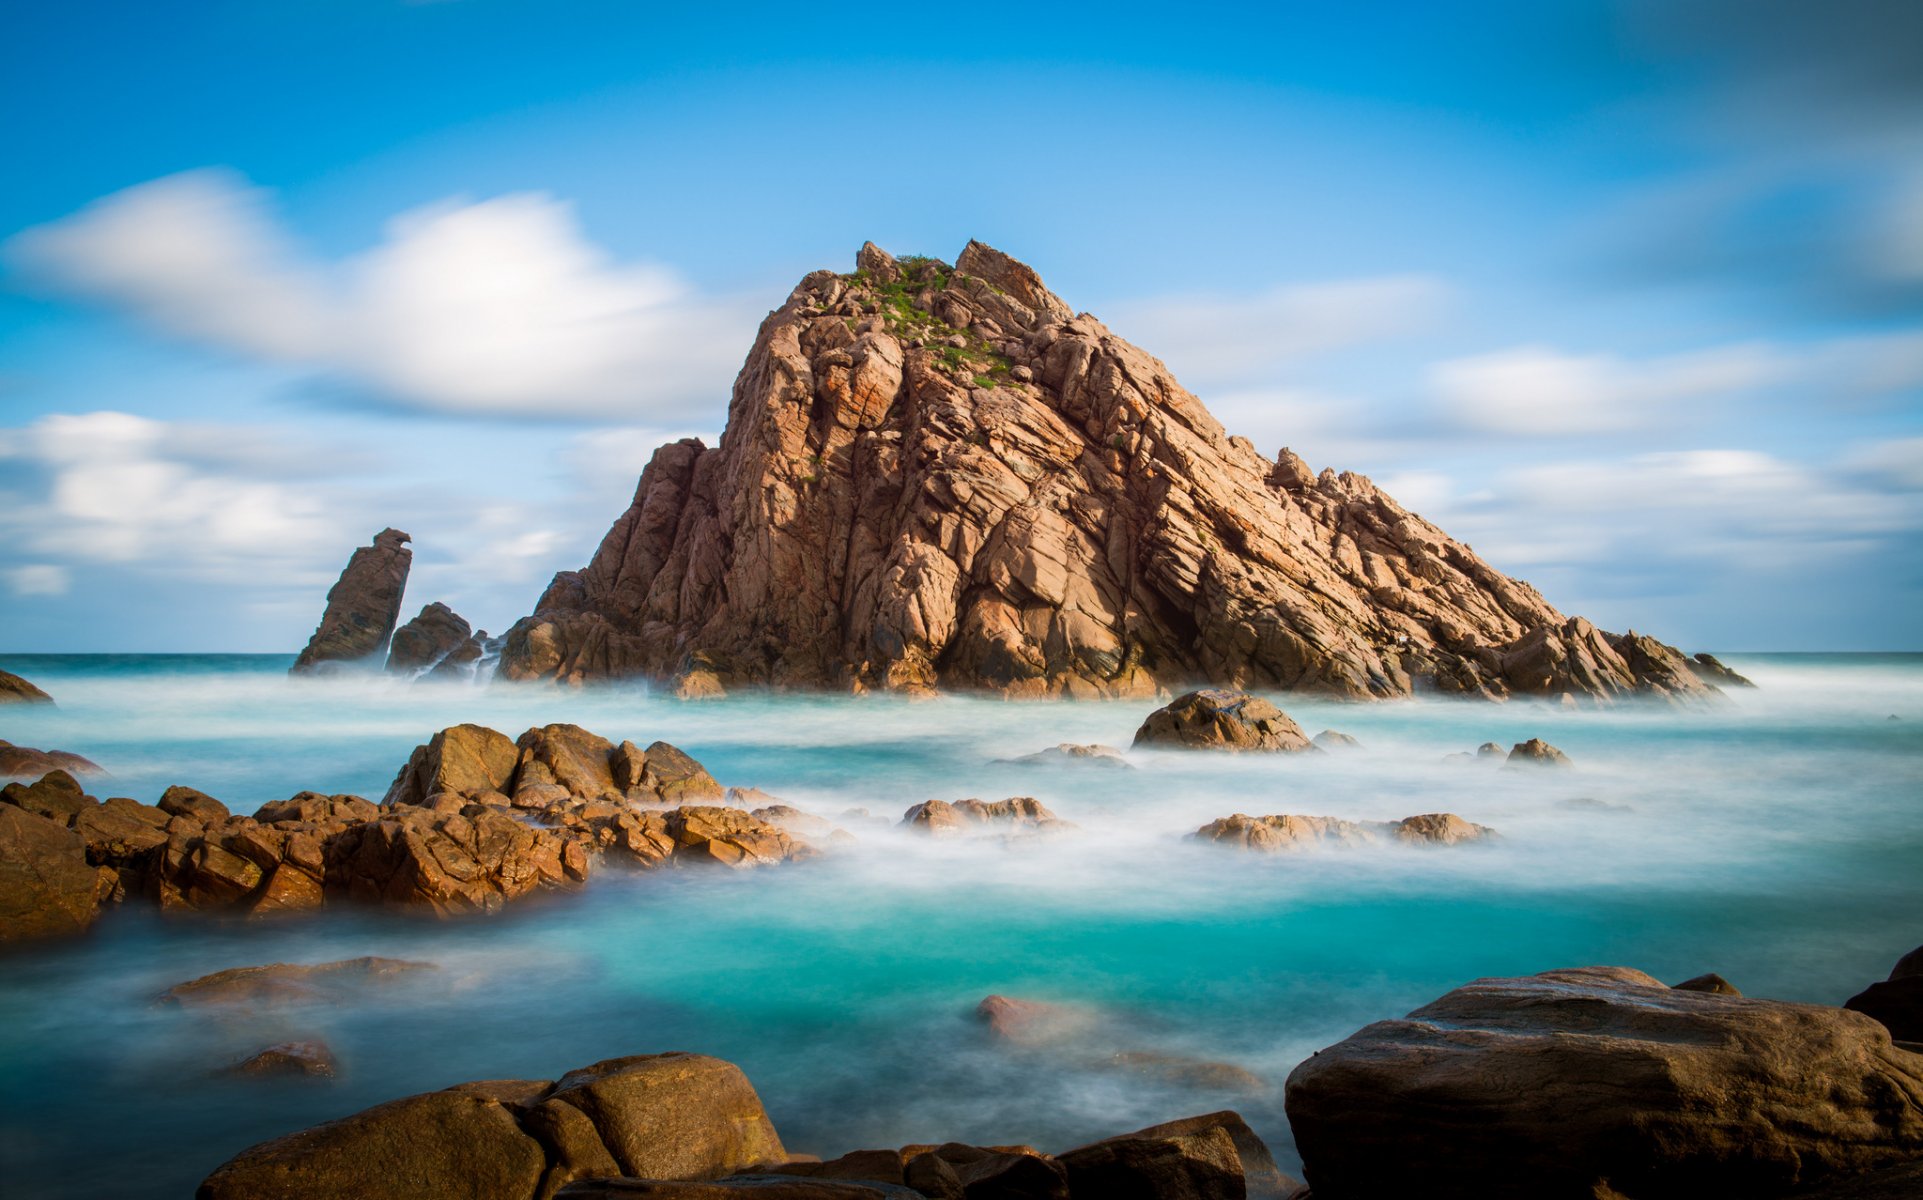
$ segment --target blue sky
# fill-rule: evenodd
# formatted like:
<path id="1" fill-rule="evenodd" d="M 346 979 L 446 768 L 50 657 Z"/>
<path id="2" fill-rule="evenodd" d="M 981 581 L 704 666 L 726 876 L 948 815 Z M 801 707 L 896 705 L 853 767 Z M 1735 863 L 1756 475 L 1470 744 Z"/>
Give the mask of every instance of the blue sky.
<path id="1" fill-rule="evenodd" d="M 0 197 L 0 650 L 295 650 L 348 550 L 391 523 L 417 539 L 409 609 L 439 598 L 497 632 L 529 609 L 551 572 L 584 562 L 659 440 L 718 431 L 732 376 L 759 320 L 807 270 L 848 267 L 861 241 L 950 258 L 973 236 L 1029 261 L 1071 303 L 1165 359 L 1236 433 L 1371 477 L 1567 609 L 1698 649 L 1923 649 L 1923 16 L 1897 0 L 1426 4 L 1214 6 L 1000 6 L 877 12 L 781 6 L 657 12 L 635 4 L 464 0 L 29 6 L 5 0 L 0 86 L 12 170 Z"/>

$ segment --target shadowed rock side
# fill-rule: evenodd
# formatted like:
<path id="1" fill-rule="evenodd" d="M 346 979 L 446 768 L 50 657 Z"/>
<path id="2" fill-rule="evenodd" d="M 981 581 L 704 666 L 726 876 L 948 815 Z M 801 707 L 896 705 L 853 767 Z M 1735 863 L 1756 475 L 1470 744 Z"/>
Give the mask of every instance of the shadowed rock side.
<path id="1" fill-rule="evenodd" d="M 1611 635 L 1563 614 L 1355 474 L 1315 473 L 1287 449 L 1271 462 L 1245 439 L 1231 437 L 1159 362 L 1053 296 L 1030 268 L 972 241 L 954 266 L 862 248 L 855 274 L 812 273 L 765 322 L 737 380 L 720 446 L 685 439 L 657 450 L 632 500 L 585 570 L 561 573 L 506 640 L 500 673 L 512 679 L 676 678 L 698 667 L 720 683 L 895 690 L 980 687 L 1020 696 L 1139 696 L 1197 681 L 1365 698 L 1428 690 L 1472 696 L 1713 696 L 1680 652 L 1644 637 Z"/>
<path id="2" fill-rule="evenodd" d="M 391 672 L 413 675 L 429 671 L 468 645 L 475 634 L 468 622 L 443 603 L 433 602 L 424 607 L 418 615 L 394 632 L 390 643 L 386 669 Z"/>
<path id="3" fill-rule="evenodd" d="M 313 672 L 324 663 L 359 661 L 383 652 L 398 621 L 404 589 L 411 564 L 410 536 L 389 527 L 377 535 L 370 546 L 355 550 L 337 582 L 328 594 L 326 608 L 317 630 L 291 669 L 291 673 Z"/>
<path id="4" fill-rule="evenodd" d="M 0 669 L 0 705 L 11 704 L 53 704 L 52 696 L 26 679 L 6 671 Z"/>

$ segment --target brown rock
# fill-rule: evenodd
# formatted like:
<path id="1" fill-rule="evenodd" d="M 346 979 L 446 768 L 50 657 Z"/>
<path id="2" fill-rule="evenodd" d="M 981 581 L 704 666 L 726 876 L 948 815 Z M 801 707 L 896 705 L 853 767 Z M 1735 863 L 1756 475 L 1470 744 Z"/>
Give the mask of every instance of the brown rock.
<path id="1" fill-rule="evenodd" d="M 88 861 L 93 864 L 120 867 L 132 866 L 147 852 L 167 843 L 169 836 L 165 828 L 171 818 L 162 810 L 141 805 L 127 798 L 111 798 L 103 804 L 89 807 L 74 817 L 72 827 L 85 843 Z"/>
<path id="2" fill-rule="evenodd" d="M 1504 769 L 1567 768 L 1573 765 L 1563 752 L 1538 738 L 1533 738 L 1525 742 L 1514 744 L 1504 763 Z"/>
<path id="3" fill-rule="evenodd" d="M 1698 653 L 1690 658 L 1687 664 L 1689 670 L 1706 683 L 1719 687 L 1731 687 L 1752 688 L 1756 686 L 1752 681 L 1732 670 L 1708 653 Z"/>
<path id="4" fill-rule="evenodd" d="M 296 1041 L 271 1045 L 225 1070 L 224 1074 L 251 1077 L 309 1077 L 332 1078 L 338 1074 L 338 1062 L 331 1050 L 325 1043 L 317 1041 Z"/>
<path id="5" fill-rule="evenodd" d="M 616 785 L 633 799 L 643 792 L 662 803 L 679 805 L 723 800 L 725 791 L 698 761 L 669 743 L 656 740 L 643 751 L 637 751 L 631 743 L 624 743 L 615 751 L 614 768 Z"/>
<path id="6" fill-rule="evenodd" d="M 473 631 L 468 622 L 443 603 L 434 602 L 425 606 L 418 615 L 393 632 L 386 664 L 387 671 L 415 676 L 431 670 L 471 639 Z"/>
<path id="7" fill-rule="evenodd" d="M 944 1159 L 931 1151 L 910 1157 L 904 1156 L 903 1177 L 904 1184 L 930 1200 L 965 1200 L 965 1193 L 961 1181 L 954 1168 Z"/>
<path id="8" fill-rule="evenodd" d="M 776 804 L 753 809 L 751 814 L 755 819 L 806 839 L 827 839 L 837 828 L 826 819 L 784 804 Z"/>
<path id="9" fill-rule="evenodd" d="M 1035 1152 L 994 1151 L 982 1153 L 980 1148 L 955 1146 L 951 1144 L 937 1149 L 935 1153 L 946 1160 L 954 1170 L 967 1200 L 1070 1200 L 1067 1172 L 1059 1161 Z M 957 1150 L 971 1151 L 973 1156 L 958 1155 Z"/>
<path id="10" fill-rule="evenodd" d="M 386 809 L 381 819 L 350 827 L 327 841 L 325 886 L 358 901 L 423 907 L 441 916 L 494 910 L 539 888 L 572 886 L 585 877 L 585 865 L 575 844 L 559 831 L 525 825 L 499 809 L 473 803 L 454 813 L 416 807 Z"/>
<path id="11" fill-rule="evenodd" d="M 96 806 L 99 802 L 93 797 L 85 793 L 71 773 L 63 769 L 55 768 L 44 773 L 32 784 L 13 782 L 0 789 L 0 801 L 53 821 L 62 826 L 70 826 L 79 814 Z"/>
<path id="12" fill-rule="evenodd" d="M 1120 750 L 1106 745 L 1062 743 L 1009 761 L 1018 763 L 1049 765 L 1085 764 L 1124 769 L 1134 769 Z"/>
<path id="13" fill-rule="evenodd" d="M 105 776 L 107 772 L 92 761 L 80 755 L 58 750 L 46 751 L 0 741 L 0 779 L 36 780 L 50 773 L 59 772 L 75 775 Z"/>
<path id="14" fill-rule="evenodd" d="M 1400 842 L 1414 844 L 1452 845 L 1495 838 L 1496 834 L 1492 828 L 1469 822 L 1450 812 L 1412 816 L 1395 823 L 1392 827 L 1395 838 Z"/>
<path id="15" fill-rule="evenodd" d="M 812 845 L 782 828 L 735 808 L 720 806 L 685 806 L 663 814 L 664 827 L 676 846 L 676 861 L 704 861 L 740 868 L 807 859 L 816 853 Z"/>
<path id="16" fill-rule="evenodd" d="M 177 785 L 168 787 L 157 802 L 156 807 L 167 814 L 187 817 L 204 825 L 211 825 L 227 819 L 231 814 L 224 804 L 205 793 L 189 787 Z"/>
<path id="17" fill-rule="evenodd" d="M 717 1059 L 692 1054 L 672 1053 L 611 1059 L 569 1073 L 558 1080 L 550 1099 L 570 1105 L 587 1115 L 624 1174 L 644 1178 L 693 1180 L 718 1178 L 750 1168 L 782 1163 L 789 1159 L 752 1086 L 737 1067 Z"/>
<path id="18" fill-rule="evenodd" d="M 1116 1200 L 1219 1200 L 1224 1197 L 1246 1197 L 1249 1191 L 1238 1149 L 1228 1130 L 1220 1126 L 1191 1122 L 1179 1127 L 1158 1127 L 1107 1139 L 1066 1152 L 1059 1157 L 1075 1196 L 1099 1196 Z M 1242 1124 L 1234 1114 L 1222 1114 Z"/>
<path id="19" fill-rule="evenodd" d="M 50 695 L 24 678 L 0 669 L 0 705 L 9 704 L 45 704 L 52 705 L 53 701 Z"/>
<path id="20" fill-rule="evenodd" d="M 313 673 L 325 663 L 361 661 L 383 652 L 397 623 L 411 559 L 408 534 L 389 528 L 376 535 L 371 545 L 355 550 L 338 581 L 328 593 L 326 609 L 317 630 L 291 669 L 291 673 Z"/>
<path id="21" fill-rule="evenodd" d="M 1154 1194 L 1207 1196 L 1245 1194 L 1252 1200 L 1283 1200 L 1297 1191 L 1300 1183 L 1279 1170 L 1268 1148 L 1235 1111 L 1221 1111 L 1162 1124 L 1070 1151 L 1060 1156 L 1078 1198 L 1085 1193 L 1077 1175 L 1102 1162 L 1126 1162 L 1133 1158 L 1147 1165 L 1166 1160 L 1166 1151 L 1156 1151 L 1155 1142 L 1186 1142 L 1207 1133 L 1226 1136 L 1234 1154 L 1240 1186 L 1225 1180 L 1223 1190 L 1188 1193 L 1177 1190 Z M 1084 1153 L 1130 1141 L 1138 1146 L 1092 1155 Z M 1142 1192 L 1097 1191 L 1093 1194 L 1122 1196 Z M 1130 1185 L 1119 1177 L 1114 1181 L 1124 1189 Z M 1179 1175 L 1167 1182 L 1177 1188 Z"/>
<path id="22" fill-rule="evenodd" d="M 470 678 L 474 673 L 475 665 L 488 653 L 489 641 L 485 631 L 476 631 L 464 642 L 452 648 L 430 669 L 425 672 L 423 678 L 439 681 L 456 681 Z"/>
<path id="23" fill-rule="evenodd" d="M 383 798 L 383 805 L 419 805 L 440 794 L 452 794 L 468 800 L 482 793 L 511 793 L 522 751 L 512 739 L 488 727 L 472 724 L 462 724 L 438 731 L 426 744 L 416 747 Z"/>
<path id="24" fill-rule="evenodd" d="M 1676 989 L 1680 990 L 1704 992 L 1718 995 L 1741 996 L 1740 991 L 1717 973 L 1706 973 L 1672 985 Z"/>
<path id="25" fill-rule="evenodd" d="M 438 968 L 431 963 L 370 956 L 317 964 L 278 963 L 226 969 L 173 986 L 154 1000 L 158 1006 L 196 1007 L 302 1003 L 347 998 L 366 985 L 399 981 Z"/>
<path id="26" fill-rule="evenodd" d="M 712 1181 L 681 1181 L 622 1178 L 592 1179 L 570 1184 L 556 1194 L 573 1200 L 616 1200 L 628 1197 L 662 1200 L 924 1200 L 923 1194 L 900 1186 L 876 1182 L 798 1178 L 785 1175 L 743 1175 Z"/>
<path id="27" fill-rule="evenodd" d="M 0 943 L 18 942 L 85 931 L 98 915 L 100 877 L 95 867 L 89 864 L 82 836 L 49 819 L 12 804 L 0 804 Z"/>
<path id="28" fill-rule="evenodd" d="M 285 801 L 271 801 L 261 806 L 254 815 L 254 820 L 264 824 L 304 824 L 331 832 L 337 832 L 350 826 L 378 819 L 381 815 L 381 809 L 363 798 L 347 794 L 326 795 L 310 791 L 299 793 Z"/>
<path id="29" fill-rule="evenodd" d="M 1134 744 L 1201 749 L 1300 752 L 1312 749 L 1312 743 L 1293 720 L 1267 700 L 1243 693 L 1214 689 L 1206 689 L 1188 693 L 1150 714 L 1136 733 Z"/>
<path id="30" fill-rule="evenodd" d="M 534 787 L 560 786 L 575 798 L 588 800 L 624 798 L 624 790 L 616 785 L 610 762 L 616 748 L 608 740 L 576 725 L 555 724 L 527 731 L 518 739 L 519 763 L 514 778 L 515 794 Z"/>
<path id="31" fill-rule="evenodd" d="M 521 1130 L 510 1111 L 496 1100 L 453 1092 L 436 1092 L 396 1100 L 335 1121 L 251 1147 L 219 1167 L 199 1186 L 197 1200 L 421 1200 L 425 1197 L 464 1197 L 533 1200 L 548 1164 L 541 1144 Z"/>
<path id="32" fill-rule="evenodd" d="M 937 800 L 927 801 L 907 809 L 901 823 L 905 829 L 940 836 L 999 830 L 1009 832 L 1058 832 L 1075 829 L 1074 825 L 1059 818 L 1033 797 L 1015 797 L 999 801 L 987 802 L 972 798 L 953 803 Z"/>
<path id="33" fill-rule="evenodd" d="M 1350 735 L 1333 730 L 1324 730 L 1312 739 L 1312 744 L 1319 749 L 1329 752 L 1338 752 L 1360 749 L 1362 744 L 1359 740 Z"/>
<path id="34" fill-rule="evenodd" d="M 511 679 L 641 676 L 673 682 L 700 656 L 715 685 L 760 684 L 923 694 L 935 687 L 991 689 L 1013 696 L 1146 696 L 1197 682 L 1363 698 L 1429 692 L 1495 698 L 1518 694 L 1705 699 L 1715 694 L 1675 651 L 1631 634 L 1614 638 L 1566 616 L 1355 474 L 1314 473 L 1291 452 L 1272 462 L 1224 430 L 1157 360 L 1053 296 L 1031 268 L 976 242 L 953 265 L 862 254 L 856 274 L 812 273 L 763 324 L 735 386 L 722 446 L 688 440 L 660 447 L 587 568 L 560 574 L 503 643 L 501 673 Z"/>
<path id="35" fill-rule="evenodd" d="M 1209 823 L 1192 835 L 1196 839 L 1268 853 L 1292 851 L 1319 844 L 1354 845 L 1375 842 L 1378 837 L 1376 829 L 1364 824 L 1326 817 L 1286 814 L 1253 817 L 1245 814 L 1235 814 Z"/>
<path id="36" fill-rule="evenodd" d="M 899 1150 L 856 1150 L 827 1161 L 792 1161 L 770 1169 L 770 1173 L 814 1178 L 878 1182 L 899 1185 L 903 1183 L 903 1164 Z"/>
<path id="37" fill-rule="evenodd" d="M 1670 989 L 1636 970 L 1596 967 L 1473 982 L 1398 1020 L 1377 1022 L 1297 1066 L 1287 1084 L 1287 1112 L 1311 1185 L 1318 1195 L 1553 1198 L 1613 1194 L 1638 1200 L 1701 1195 L 1774 1197 L 1825 1177 L 1864 1171 L 1923 1155 L 1923 1059 L 1891 1047 L 1888 1032 L 1866 1017 L 1838 1009 Z"/>

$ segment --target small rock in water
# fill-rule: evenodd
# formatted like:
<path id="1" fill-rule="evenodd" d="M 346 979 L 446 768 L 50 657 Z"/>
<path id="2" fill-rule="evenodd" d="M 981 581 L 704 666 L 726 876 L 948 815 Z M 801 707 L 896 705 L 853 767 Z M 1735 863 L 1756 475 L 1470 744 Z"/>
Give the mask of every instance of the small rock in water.
<path id="1" fill-rule="evenodd" d="M 1330 729 L 1317 734 L 1312 740 L 1312 744 L 1325 751 L 1358 750 L 1362 748 L 1362 742 L 1350 735 Z"/>
<path id="2" fill-rule="evenodd" d="M 1720 975 L 1712 972 L 1696 976 L 1671 986 L 1674 990 L 1693 991 L 1720 995 L 1741 996 L 1740 991 Z"/>
<path id="3" fill-rule="evenodd" d="M 1010 760 L 1000 760 L 1006 762 L 1045 765 L 1063 765 L 1083 763 L 1113 768 L 1134 769 L 1119 749 L 1099 744 L 1084 744 L 1062 743 L 1055 746 Z"/>
<path id="4" fill-rule="evenodd" d="M 1315 748 L 1296 722 L 1269 701 L 1249 694 L 1221 689 L 1204 689 L 1188 693 L 1150 714 L 1136 733 L 1134 745 L 1162 745 L 1196 749 L 1272 752 L 1304 752 Z"/>
<path id="5" fill-rule="evenodd" d="M 385 983 L 439 968 L 433 963 L 370 956 L 316 964 L 280 963 L 227 969 L 176 985 L 156 998 L 155 1005 L 189 1007 L 253 1004 L 299 1003 L 339 998 L 358 986 L 371 982 Z"/>
<path id="6" fill-rule="evenodd" d="M 1539 738 L 1533 738 L 1525 742 L 1518 743 L 1512 748 L 1504 764 L 1504 770 L 1536 768 L 1567 768 L 1573 765 L 1570 760 L 1563 752 Z"/>
<path id="7" fill-rule="evenodd" d="M 338 1074 L 338 1062 L 331 1050 L 325 1043 L 317 1041 L 295 1041 L 272 1045 L 244 1060 L 225 1069 L 224 1074 L 253 1077 L 286 1076 L 332 1078 Z"/>
<path id="8" fill-rule="evenodd" d="M 1485 759 L 1492 758 L 1501 758 L 1504 754 L 1502 747 L 1496 742 L 1485 742 L 1476 749 L 1476 757 Z"/>

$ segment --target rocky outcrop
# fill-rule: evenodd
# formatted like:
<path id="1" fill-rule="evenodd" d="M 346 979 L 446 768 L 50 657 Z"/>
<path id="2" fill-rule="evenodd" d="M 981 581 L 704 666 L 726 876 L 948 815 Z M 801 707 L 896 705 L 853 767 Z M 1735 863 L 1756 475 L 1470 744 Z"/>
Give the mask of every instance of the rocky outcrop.
<path id="1" fill-rule="evenodd" d="M 1353 822 L 1329 817 L 1283 814 L 1255 817 L 1240 813 L 1208 823 L 1192 835 L 1193 839 L 1267 853 L 1289 852 L 1322 845 L 1356 846 L 1387 842 L 1415 845 L 1449 845 L 1494 839 L 1496 831 L 1449 813 L 1415 815 L 1395 822 Z"/>
<path id="2" fill-rule="evenodd" d="M 1286 1108 L 1312 1189 L 1329 1200 L 1396 1195 L 1495 1198 L 1617 1197 L 1653 1200 L 1709 1195 L 1764 1197 L 1923 1156 L 1923 1057 L 1895 1048 L 1881 1025 L 1846 1010 L 1672 989 L 1636 970 L 1594 967 L 1475 981 L 1400 1019 L 1375 1023 L 1302 1063 L 1288 1078 Z"/>
<path id="3" fill-rule="evenodd" d="M 1874 983 L 1845 1002 L 1845 1007 L 1868 1015 L 1886 1027 L 1895 1040 L 1915 1044 L 1923 1044 L 1923 947 L 1918 947 L 1899 960 L 1885 981 Z"/>
<path id="4" fill-rule="evenodd" d="M 98 915 L 103 881 L 87 859 L 85 843 L 71 830 L 53 820 L 12 804 L 0 804 L 0 944 L 77 933 L 87 929 Z"/>
<path id="5" fill-rule="evenodd" d="M 53 704 L 52 696 L 29 681 L 15 674 L 0 669 L 0 705 L 15 704 Z"/>
<path id="6" fill-rule="evenodd" d="M 1300 1183 L 1281 1172 L 1267 1148 L 1237 1113 L 1225 1111 L 1162 1124 L 1076 1148 L 1060 1155 L 1074 1197 L 1094 1196 L 1123 1200 L 1204 1200 L 1211 1197 L 1244 1196 L 1251 1200 L 1286 1200 L 1298 1190 Z"/>
<path id="7" fill-rule="evenodd" d="M 1573 765 L 1570 759 L 1562 751 L 1539 738 L 1533 738 L 1514 745 L 1504 761 L 1504 769 L 1510 770 L 1548 768 L 1567 768 Z"/>
<path id="8" fill-rule="evenodd" d="M 913 806 L 904 813 L 901 825 L 908 830 L 938 836 L 1000 831 L 1011 833 L 1060 832 L 1075 829 L 1074 824 L 1061 820 L 1033 797 L 1015 797 L 999 801 L 966 799 L 952 803 L 933 799 Z"/>
<path id="9" fill-rule="evenodd" d="M 660 448 L 588 566 L 559 575 L 506 640 L 500 673 L 512 679 L 678 678 L 698 659 L 719 683 L 866 689 L 984 688 L 1020 696 L 1144 696 L 1201 682 L 1368 699 L 1428 690 L 1460 695 L 1702 698 L 1713 694 L 1677 652 L 1634 634 L 1611 636 L 1562 613 L 1354 473 L 1314 472 L 1286 449 L 1273 461 L 1227 431 L 1156 360 L 1055 297 L 1028 267 L 973 241 L 952 265 L 864 249 L 853 274 L 812 273 L 764 323 L 736 381 L 721 444 L 684 440 Z"/>
<path id="10" fill-rule="evenodd" d="M 1167 746 L 1191 749 L 1221 749 L 1234 751 L 1305 752 L 1316 748 L 1292 718 L 1264 698 L 1218 689 L 1204 689 L 1185 694 L 1148 716 L 1135 734 L 1134 745 Z"/>
<path id="11" fill-rule="evenodd" d="M 346 663 L 366 661 L 384 652 L 398 620 L 411 560 L 408 534 L 389 528 L 377 535 L 370 546 L 356 549 L 335 585 L 328 593 L 325 611 L 316 631 L 291 668 L 291 673 L 312 673 L 328 663 Z"/>
<path id="12" fill-rule="evenodd" d="M 301 1200 L 353 1196 L 374 1200 L 414 1200 L 426 1196 L 474 1196 L 500 1200 L 537 1200 L 575 1179 L 623 1175 L 672 1180 L 711 1179 L 784 1160 L 787 1156 L 752 1087 L 736 1067 L 719 1059 L 679 1053 L 611 1059 L 567 1074 L 557 1081 L 489 1081 L 405 1098 L 244 1150 L 212 1173 L 198 1189 L 199 1200 Z"/>
<path id="13" fill-rule="evenodd" d="M 389 643 L 386 669 L 391 672 L 415 676 L 431 671 L 473 640 L 474 633 L 468 622 L 443 603 L 434 602 L 425 606 L 417 616 L 395 630 Z"/>
<path id="14" fill-rule="evenodd" d="M 0 779 L 23 780 L 36 780 L 52 772 L 60 772 L 75 775 L 106 775 L 106 771 L 97 764 L 77 754 L 55 750 L 44 750 L 18 746 L 0 739 Z"/>

